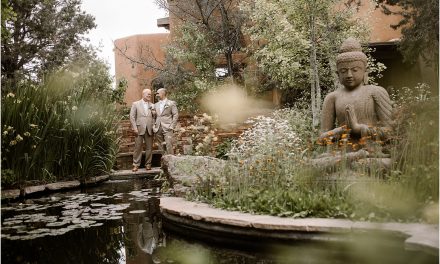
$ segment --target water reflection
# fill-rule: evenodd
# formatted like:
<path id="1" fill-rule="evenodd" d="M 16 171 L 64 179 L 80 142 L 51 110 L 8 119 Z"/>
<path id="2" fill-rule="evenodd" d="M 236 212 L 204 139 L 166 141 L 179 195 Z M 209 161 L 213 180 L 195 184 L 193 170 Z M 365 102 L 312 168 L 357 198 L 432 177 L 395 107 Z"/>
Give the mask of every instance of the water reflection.
<path id="1" fill-rule="evenodd" d="M 151 255 L 154 250 L 160 243 L 161 228 L 160 224 L 158 183 L 139 180 L 110 182 L 95 188 L 80 191 L 60 193 L 44 198 L 31 199 L 11 204 L 2 204 L 2 262 L 7 263 L 153 263 Z"/>
<path id="2" fill-rule="evenodd" d="M 143 213 L 141 208 L 139 208 L 134 212 L 127 215 L 126 220 L 125 242 L 126 262 L 128 264 L 153 263 L 152 254 L 162 240 L 160 236 L 161 230 L 159 209 L 159 199 L 153 198 L 149 199 Z"/>
<path id="3" fill-rule="evenodd" d="M 416 252 L 405 251 L 402 247 L 402 240 L 374 239 L 374 244 L 369 240 L 362 241 L 357 238 L 357 243 L 332 245 L 328 243 L 291 243 L 287 245 L 265 244 L 260 241 L 251 241 L 255 247 L 249 246 L 245 248 L 245 242 L 231 235 L 230 241 L 220 240 L 216 234 L 208 234 L 204 242 L 195 239 L 200 232 L 196 230 L 185 230 L 183 237 L 162 228 L 163 221 L 160 216 L 159 203 L 158 182 L 136 180 L 132 181 L 111 181 L 98 187 L 81 191 L 60 193 L 44 198 L 31 199 L 14 204 L 2 204 L 1 225 L 1 259 L 3 263 L 123 263 L 131 264 L 152 263 L 175 263 L 188 264 L 223 263 L 227 264 L 242 263 L 359 263 L 438 263 L 438 257 Z"/>

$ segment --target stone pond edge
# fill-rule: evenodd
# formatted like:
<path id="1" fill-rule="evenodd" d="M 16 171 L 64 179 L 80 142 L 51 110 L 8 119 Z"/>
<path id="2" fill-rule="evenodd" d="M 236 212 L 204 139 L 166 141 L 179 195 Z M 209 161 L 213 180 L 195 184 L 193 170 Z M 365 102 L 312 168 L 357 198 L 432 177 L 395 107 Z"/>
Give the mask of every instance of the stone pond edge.
<path id="1" fill-rule="evenodd" d="M 337 234 L 353 232 L 359 232 L 378 231 L 394 233 L 398 236 L 402 236 L 406 237 L 404 247 L 410 250 L 421 250 L 431 254 L 438 255 L 439 249 L 439 238 L 438 225 L 434 225 L 415 223 L 396 223 L 392 222 L 384 223 L 355 221 L 340 219 L 314 218 L 308 218 L 296 219 L 265 215 L 256 215 L 213 208 L 207 204 L 188 201 L 179 197 L 162 197 L 160 200 L 160 208 L 163 217 L 183 226 L 205 224 L 214 224 L 223 226 L 221 232 L 232 232 L 228 227 L 235 229 L 245 230 L 270 231 L 273 233 L 286 231 L 299 232 L 303 232 L 312 234 L 321 233 L 330 233 Z"/>
<path id="2" fill-rule="evenodd" d="M 19 189 L 15 189 L 1 190 L 1 200 L 14 199 L 21 197 L 25 197 L 30 195 L 41 194 L 47 192 L 54 192 L 78 188 L 82 185 L 79 180 L 75 180 L 71 181 L 64 181 L 26 187 L 21 190 Z M 146 170 L 142 169 L 136 172 L 132 172 L 131 170 L 125 170 L 115 171 L 109 174 L 99 176 L 91 177 L 85 182 L 85 186 L 88 186 L 98 184 L 108 180 L 125 180 L 145 178 L 152 178 L 161 172 L 161 168 L 154 168 L 151 170 Z"/>

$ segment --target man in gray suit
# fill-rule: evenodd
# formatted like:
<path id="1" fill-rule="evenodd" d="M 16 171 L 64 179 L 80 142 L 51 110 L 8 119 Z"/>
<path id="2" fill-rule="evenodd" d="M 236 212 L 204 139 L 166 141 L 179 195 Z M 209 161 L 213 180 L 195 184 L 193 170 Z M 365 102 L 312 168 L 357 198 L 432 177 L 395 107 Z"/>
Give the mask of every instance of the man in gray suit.
<path id="1" fill-rule="evenodd" d="M 176 104 L 174 101 L 167 99 L 167 91 L 164 87 L 157 90 L 157 94 L 160 100 L 155 104 L 155 111 L 157 116 L 156 121 L 154 125 L 153 130 L 157 139 L 159 143 L 159 148 L 164 151 L 163 146 L 165 142 L 166 148 L 166 154 L 174 154 L 172 143 L 174 134 L 174 131 L 177 124 L 178 116 L 178 112 Z"/>
<path id="2" fill-rule="evenodd" d="M 135 147 L 133 155 L 133 167 L 132 171 L 135 172 L 139 169 L 140 164 L 142 155 L 142 147 L 144 140 L 146 144 L 146 169 L 151 170 L 152 149 L 153 143 L 153 120 L 154 104 L 151 103 L 151 95 L 152 93 L 150 89 L 144 89 L 142 93 L 142 99 L 133 103 L 131 108 L 130 115 L 130 120 L 133 130 L 136 135 L 135 142 Z"/>

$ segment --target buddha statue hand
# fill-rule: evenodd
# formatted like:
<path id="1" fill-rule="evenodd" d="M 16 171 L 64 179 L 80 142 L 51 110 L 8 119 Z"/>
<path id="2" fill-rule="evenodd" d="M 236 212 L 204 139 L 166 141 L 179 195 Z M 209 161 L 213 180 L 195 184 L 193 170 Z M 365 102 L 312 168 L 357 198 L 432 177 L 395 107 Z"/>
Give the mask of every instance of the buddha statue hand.
<path id="1" fill-rule="evenodd" d="M 364 124 L 359 124 L 354 110 L 354 106 L 350 104 L 347 104 L 345 108 L 345 117 L 347 125 L 347 128 L 350 129 L 350 133 L 358 135 L 362 136 L 360 137 L 368 136 L 369 132 L 369 126 Z"/>
<path id="2" fill-rule="evenodd" d="M 344 127 L 339 127 L 332 129 L 332 130 L 321 133 L 319 138 L 318 139 L 318 143 L 323 144 L 324 144 L 327 142 L 335 140 L 338 140 L 341 136 L 346 130 Z"/>

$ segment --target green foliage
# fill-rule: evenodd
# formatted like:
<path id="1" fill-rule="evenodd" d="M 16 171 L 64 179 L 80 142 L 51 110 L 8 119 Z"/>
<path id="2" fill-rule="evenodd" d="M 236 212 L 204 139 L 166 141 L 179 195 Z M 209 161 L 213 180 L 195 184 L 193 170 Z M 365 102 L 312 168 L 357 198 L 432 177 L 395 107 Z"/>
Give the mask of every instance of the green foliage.
<path id="1" fill-rule="evenodd" d="M 217 51 L 209 38 L 209 31 L 202 31 L 195 25 L 191 23 L 183 23 L 177 30 L 176 35 L 171 43 L 167 48 L 168 55 L 172 57 L 175 61 L 182 63 L 189 63 L 195 67 L 195 74 L 203 77 L 212 78 L 214 74 L 215 64 L 215 59 Z"/>
<path id="2" fill-rule="evenodd" d="M 124 97 L 126 90 L 128 86 L 128 81 L 124 78 L 123 78 L 119 80 L 115 90 L 113 90 L 111 97 L 111 101 L 113 101 L 123 106 L 127 105 L 126 104 L 124 101 Z"/>
<path id="3" fill-rule="evenodd" d="M 169 47 L 169 55 L 173 58 L 170 62 L 186 65 L 191 64 L 195 69 L 194 75 L 200 77 L 214 77 L 214 67 L 220 57 L 225 59 L 225 67 L 228 68 L 228 76 L 234 76 L 240 69 L 240 63 L 232 59 L 232 54 L 240 50 L 242 43 L 242 38 L 241 27 L 245 18 L 242 13 L 237 7 L 235 0 L 204 1 L 198 0 L 178 1 L 169 6 L 168 1 L 162 0 L 157 0 L 156 3 L 161 7 L 173 14 L 175 19 L 178 20 L 175 37 Z"/>
<path id="4" fill-rule="evenodd" d="M 225 159 L 227 159 L 227 155 L 230 151 L 232 147 L 232 142 L 234 141 L 230 138 L 228 138 L 216 146 L 215 151 L 216 155 L 216 158 Z"/>
<path id="5" fill-rule="evenodd" d="M 194 124 L 185 127 L 180 129 L 178 138 L 181 138 L 185 136 L 190 138 L 190 143 L 192 147 L 192 155 L 203 156 L 214 156 L 213 142 L 217 141 L 217 137 L 215 135 L 216 130 L 215 125 L 216 119 L 210 116 L 205 113 L 201 115 L 193 115 Z"/>
<path id="6" fill-rule="evenodd" d="M 356 11 L 355 6 L 348 5 L 337 10 L 333 7 L 339 2 L 332 0 L 298 1 L 282 0 L 277 1 L 257 0 L 254 5 L 242 5 L 242 9 L 249 13 L 251 23 L 247 26 L 246 31 L 249 35 L 253 45 L 250 49 L 261 71 L 269 77 L 268 81 L 276 81 L 280 89 L 297 90 L 309 90 L 310 82 L 314 78 L 312 66 L 313 64 L 312 47 L 316 48 L 317 69 L 320 86 L 328 90 L 336 89 L 337 83 L 335 60 L 339 47 L 343 40 L 349 36 L 357 37 L 364 42 L 368 41 L 369 28 L 364 20 L 353 17 Z M 375 74 L 383 69 L 383 65 L 379 64 L 376 68 L 377 62 L 372 61 L 369 65 Z"/>
<path id="7" fill-rule="evenodd" d="M 189 114 L 200 114 L 201 111 L 200 106 L 200 101 L 203 95 L 207 92 L 213 89 L 217 86 L 218 81 L 214 80 L 210 80 L 203 78 L 199 79 L 195 78 L 181 86 L 174 89 L 173 88 L 169 98 L 175 101 L 179 107 L 179 111 Z"/>
<path id="8" fill-rule="evenodd" d="M 395 142 L 393 151 L 395 154 L 396 166 L 392 174 L 395 180 L 399 181 L 406 187 L 412 190 L 419 199 L 427 203 L 434 202 L 438 202 L 438 191 L 439 153 L 438 106 L 438 97 L 430 97 L 429 88 L 426 84 L 420 84 L 414 88 L 405 88 L 401 91 L 401 95 L 393 96 L 396 100 L 396 131 Z M 410 95 L 412 97 L 404 97 Z"/>
<path id="9" fill-rule="evenodd" d="M 111 79 L 108 75 L 107 68 L 98 61 L 91 61 L 89 65 L 80 71 L 74 71 L 64 70 L 51 76 L 46 77 L 44 82 L 40 84 L 33 84 L 29 82 L 21 82 L 19 87 L 5 87 L 11 92 L 2 94 L 2 168 L 13 171 L 14 183 L 21 185 L 28 181 L 50 181 L 74 178 L 81 180 L 107 172 L 112 168 L 118 147 L 118 140 L 116 132 L 116 123 L 118 119 L 115 103 L 111 101 L 112 96 Z"/>
<path id="10" fill-rule="evenodd" d="M 2 83 L 19 81 L 22 77 L 34 78 L 41 74 L 52 71 L 65 64 L 67 59 L 79 49 L 82 47 L 83 35 L 96 26 L 93 17 L 81 11 L 80 6 L 81 0 L 48 0 L 44 1 L 34 0 L 10 0 L 8 1 L 2 1 L 2 18 L 1 51 Z"/>

